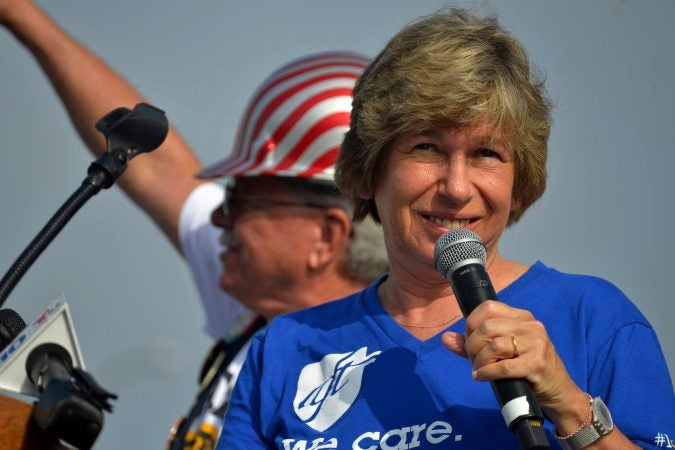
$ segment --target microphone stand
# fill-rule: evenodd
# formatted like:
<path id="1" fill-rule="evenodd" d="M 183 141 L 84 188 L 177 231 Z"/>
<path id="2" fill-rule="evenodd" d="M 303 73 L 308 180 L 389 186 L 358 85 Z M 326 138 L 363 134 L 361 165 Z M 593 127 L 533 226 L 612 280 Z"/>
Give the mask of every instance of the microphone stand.
<path id="1" fill-rule="evenodd" d="M 109 112 L 96 123 L 96 129 L 106 136 L 106 151 L 88 167 L 87 176 L 79 187 L 57 211 L 12 265 L 0 282 L 0 308 L 4 303 L 9 294 L 38 257 L 80 208 L 92 197 L 102 189 L 110 188 L 126 169 L 130 160 L 139 153 L 149 152 L 161 145 L 168 133 L 168 121 L 163 111 L 149 104 L 139 103 L 131 110 L 121 107 Z M 0 394 L 0 419 L 6 416 L 9 410 L 17 412 L 12 420 L 3 419 L 2 423 L 8 424 L 3 431 L 12 433 L 11 441 L 21 446 L 16 449 L 61 449 L 60 440 L 83 450 L 91 448 L 101 429 L 103 420 L 102 410 L 112 411 L 109 401 L 117 396 L 100 387 L 90 374 L 80 369 L 68 366 L 65 373 L 41 387 L 39 399 L 32 407 Z M 42 366 L 34 364 L 26 369 L 37 374 Z M 17 330 L 5 330 L 1 337 L 6 338 L 7 334 Z M 48 369 L 54 371 L 48 364 L 43 364 Z M 42 432 L 35 435 L 36 427 Z M 3 439 L 7 434 L 0 434 Z"/>
<path id="2" fill-rule="evenodd" d="M 136 154 L 152 151 L 164 141 L 168 132 L 168 122 L 162 110 L 141 102 L 132 110 L 122 107 L 109 112 L 96 123 L 96 129 L 106 136 L 107 151 L 89 166 L 87 176 L 79 187 L 52 217 L 28 246 L 21 254 L 0 281 L 0 308 L 10 293 L 26 272 L 45 249 L 80 208 L 103 188 L 108 189 L 126 169 L 129 162 Z"/>

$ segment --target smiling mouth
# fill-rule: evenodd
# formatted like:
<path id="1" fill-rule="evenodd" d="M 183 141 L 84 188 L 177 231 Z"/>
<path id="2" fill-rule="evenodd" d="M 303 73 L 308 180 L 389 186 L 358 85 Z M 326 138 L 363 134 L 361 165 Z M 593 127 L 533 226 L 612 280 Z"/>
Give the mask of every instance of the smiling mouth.
<path id="1" fill-rule="evenodd" d="M 427 214 L 426 218 L 436 224 L 442 227 L 450 230 L 465 227 L 471 223 L 471 219 L 449 219 L 433 216 L 428 216 Z"/>

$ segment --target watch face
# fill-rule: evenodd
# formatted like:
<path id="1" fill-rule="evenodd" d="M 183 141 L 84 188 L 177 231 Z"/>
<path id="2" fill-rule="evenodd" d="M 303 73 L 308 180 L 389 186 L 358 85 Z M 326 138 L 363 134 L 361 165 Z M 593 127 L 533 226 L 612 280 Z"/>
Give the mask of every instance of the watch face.
<path id="1" fill-rule="evenodd" d="M 597 424 L 601 426 L 608 432 L 613 429 L 613 420 L 609 411 L 607 407 L 600 397 L 595 397 L 593 400 L 593 408 L 594 420 Z"/>

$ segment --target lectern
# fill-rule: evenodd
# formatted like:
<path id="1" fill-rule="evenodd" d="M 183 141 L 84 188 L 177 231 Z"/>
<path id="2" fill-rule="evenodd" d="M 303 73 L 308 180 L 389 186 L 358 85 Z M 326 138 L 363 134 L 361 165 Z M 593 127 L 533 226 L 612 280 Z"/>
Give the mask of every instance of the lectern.
<path id="1" fill-rule="evenodd" d="M 21 400 L 0 394 L 0 450 L 67 450 L 56 437 L 39 428 L 32 418 L 33 405 Z"/>

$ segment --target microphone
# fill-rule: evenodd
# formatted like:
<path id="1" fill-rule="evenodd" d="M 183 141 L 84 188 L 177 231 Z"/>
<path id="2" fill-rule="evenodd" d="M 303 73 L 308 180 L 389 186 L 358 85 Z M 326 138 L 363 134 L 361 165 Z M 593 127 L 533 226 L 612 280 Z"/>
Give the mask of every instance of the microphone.
<path id="1" fill-rule="evenodd" d="M 25 368 L 27 358 L 33 349 L 41 344 L 49 342 L 57 343 L 66 349 L 72 360 L 72 366 L 84 368 L 84 364 L 71 316 L 65 297 L 61 295 L 48 304 L 29 325 L 24 327 L 0 352 L 0 390 L 37 397 L 39 393 L 35 386 L 27 376 Z"/>
<path id="2" fill-rule="evenodd" d="M 37 397 L 31 416 L 40 428 L 81 450 L 91 448 L 102 429 L 103 419 L 103 410 L 113 411 L 109 401 L 117 396 L 102 388 L 85 369 L 79 346 L 65 297 L 59 296 L 46 307 L 33 322 L 23 328 L 0 353 L 0 389 L 11 392 Z"/>
<path id="3" fill-rule="evenodd" d="M 32 417 L 41 429 L 47 431 L 79 449 L 90 449 L 93 445 L 102 429 L 103 421 L 103 410 L 113 411 L 108 399 L 117 397 L 99 386 L 90 374 L 72 366 L 72 358 L 66 349 L 59 344 L 48 342 L 39 345 L 31 350 L 26 360 L 26 373 L 40 394 L 33 411 Z"/>
<path id="4" fill-rule="evenodd" d="M 477 234 L 464 228 L 447 231 L 437 240 L 434 251 L 434 262 L 436 268 L 450 283 L 465 318 L 481 303 L 486 300 L 498 300 L 497 295 L 485 269 L 486 250 L 484 245 Z M 503 379 L 490 382 L 501 409 L 502 415 L 508 427 L 514 433 L 522 449 L 550 449 L 543 425 L 544 416 L 537 404 L 531 387 L 525 379 Z"/>
<path id="5" fill-rule="evenodd" d="M 0 309 L 0 351 L 2 351 L 26 326 L 25 322 L 19 314 L 13 310 L 8 308 Z"/>

